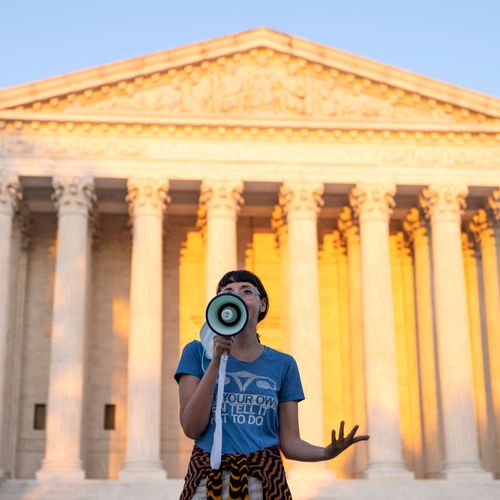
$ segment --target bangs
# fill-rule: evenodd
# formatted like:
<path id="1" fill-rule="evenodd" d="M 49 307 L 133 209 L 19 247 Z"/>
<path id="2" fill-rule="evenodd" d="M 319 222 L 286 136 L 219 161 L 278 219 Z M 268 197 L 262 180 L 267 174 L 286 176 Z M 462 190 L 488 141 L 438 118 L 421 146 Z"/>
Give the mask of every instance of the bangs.
<path id="1" fill-rule="evenodd" d="M 241 270 L 237 270 L 231 271 L 225 274 L 220 281 L 217 287 L 216 293 L 219 293 L 221 289 L 222 289 L 231 283 L 240 282 L 247 282 L 255 286 L 260 294 L 261 298 L 266 300 L 266 310 L 260 313 L 259 316 L 258 321 L 261 321 L 267 314 L 269 307 L 269 299 L 266 291 L 260 279 L 253 273 L 247 270 L 239 269 Z"/>

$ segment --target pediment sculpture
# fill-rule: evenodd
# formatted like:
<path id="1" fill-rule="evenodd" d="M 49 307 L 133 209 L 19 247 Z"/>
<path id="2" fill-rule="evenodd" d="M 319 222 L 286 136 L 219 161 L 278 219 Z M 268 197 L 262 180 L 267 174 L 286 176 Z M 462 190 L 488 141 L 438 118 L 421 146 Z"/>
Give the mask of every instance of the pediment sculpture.
<path id="1" fill-rule="evenodd" d="M 263 50 L 226 58 L 221 61 L 206 61 L 196 65 L 167 70 L 163 73 L 112 86 L 106 95 L 90 99 L 75 99 L 63 107 L 68 111 L 157 114 L 171 116 L 193 115 L 202 116 L 299 117 L 308 118 L 377 119 L 386 120 L 432 118 L 450 122 L 457 120 L 440 106 L 432 108 L 424 101 L 420 103 L 410 94 L 377 82 L 372 82 L 328 67 L 278 53 L 268 56 Z"/>

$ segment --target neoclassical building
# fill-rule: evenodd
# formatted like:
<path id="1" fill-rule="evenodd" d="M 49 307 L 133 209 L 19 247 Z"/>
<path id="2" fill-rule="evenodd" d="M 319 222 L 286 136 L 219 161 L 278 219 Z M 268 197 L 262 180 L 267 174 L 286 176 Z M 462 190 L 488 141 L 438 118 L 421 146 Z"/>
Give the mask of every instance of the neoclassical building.
<path id="1" fill-rule="evenodd" d="M 123 498 L 140 482 L 176 496 L 193 444 L 183 436 L 178 420 L 177 386 L 172 377 L 183 345 L 197 336 L 219 277 L 230 268 L 245 267 L 259 274 L 269 291 L 271 308 L 259 331 L 265 344 L 294 354 L 299 366 L 307 400 L 300 404 L 301 436 L 321 445 L 342 419 L 370 434 L 372 439 L 324 465 L 287 464 L 291 479 L 314 478 L 297 498 L 314 497 L 316 484 L 353 484 L 352 498 L 369 498 L 366 487 L 386 479 L 400 479 L 412 493 L 430 483 L 466 491 L 469 477 L 488 499 L 499 493 L 500 457 L 500 100 L 472 92 L 268 29 L 258 29 L 0 91 L 0 476 L 0 498 L 20 498 L 16 492 L 55 491 L 68 481 L 85 488 L 127 484 Z"/>

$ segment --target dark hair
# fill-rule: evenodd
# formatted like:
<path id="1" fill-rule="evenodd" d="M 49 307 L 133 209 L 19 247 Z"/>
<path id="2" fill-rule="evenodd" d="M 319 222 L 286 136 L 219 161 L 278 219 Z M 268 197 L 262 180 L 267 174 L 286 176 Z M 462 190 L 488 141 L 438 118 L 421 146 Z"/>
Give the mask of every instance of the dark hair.
<path id="1" fill-rule="evenodd" d="M 259 313 L 258 322 L 262 321 L 267 314 L 269 307 L 269 300 L 268 295 L 260 279 L 253 273 L 247 270 L 240 269 L 228 272 L 222 277 L 217 286 L 216 294 L 230 283 L 239 282 L 246 282 L 250 283 L 256 287 L 261 298 L 266 300 L 266 307 L 265 311 Z"/>

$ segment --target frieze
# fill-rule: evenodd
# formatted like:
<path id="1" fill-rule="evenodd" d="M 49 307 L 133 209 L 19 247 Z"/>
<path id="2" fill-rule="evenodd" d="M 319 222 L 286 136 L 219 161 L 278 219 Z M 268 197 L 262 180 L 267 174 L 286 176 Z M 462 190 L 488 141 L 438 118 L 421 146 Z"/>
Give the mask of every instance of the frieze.
<path id="1" fill-rule="evenodd" d="M 492 121 L 489 117 L 411 92 L 306 60 L 281 53 L 263 49 L 178 68 L 171 68 L 163 72 L 86 90 L 77 94 L 55 97 L 46 101 L 33 103 L 23 109 L 36 111 L 49 109 L 63 111 L 90 113 L 95 112 L 141 114 L 145 116 L 183 116 L 188 115 L 205 116 L 286 117 L 361 118 L 365 120 L 395 120 L 422 119 L 436 121 L 440 123 L 466 123 Z"/>
<path id="2" fill-rule="evenodd" d="M 30 140 L 22 136 L 12 136 L 4 139 L 1 144 L 2 150 L 1 152 L 7 155 L 12 154 L 21 154 L 23 155 L 33 153 L 35 152 L 36 145 L 36 141 Z M 51 142 L 55 141 L 53 139 Z"/>
<path id="3" fill-rule="evenodd" d="M 0 157 L 9 158 L 33 158 L 82 160 L 87 159 L 109 160 L 118 159 L 157 160 L 168 161 L 187 160 L 218 161 L 254 161 L 265 162 L 274 161 L 295 164 L 314 162 L 320 164 L 360 165 L 375 164 L 391 167 L 395 166 L 418 165 L 425 167 L 433 167 L 476 166 L 489 169 L 500 166 L 500 151 L 498 147 L 483 147 L 479 144 L 464 145 L 460 143 L 448 145 L 439 143 L 421 145 L 409 139 L 406 144 L 402 141 L 382 144 L 375 139 L 368 141 L 343 140 L 343 136 L 338 136 L 336 142 L 325 141 L 319 149 L 317 141 L 289 141 L 284 148 L 282 142 L 262 141 L 257 148 L 255 141 L 215 141 L 192 138 L 168 138 L 153 136 L 90 136 L 71 134 L 56 136 L 37 134 L 0 134 Z"/>
<path id="4" fill-rule="evenodd" d="M 117 158 L 125 157 L 142 158 L 149 156 L 146 147 L 151 142 L 144 138 L 88 137 L 68 136 L 64 137 L 52 136 L 11 136 L 0 139 L 0 155 L 11 156 L 34 156 L 45 155 L 49 157 L 96 158 L 106 157 Z"/>

